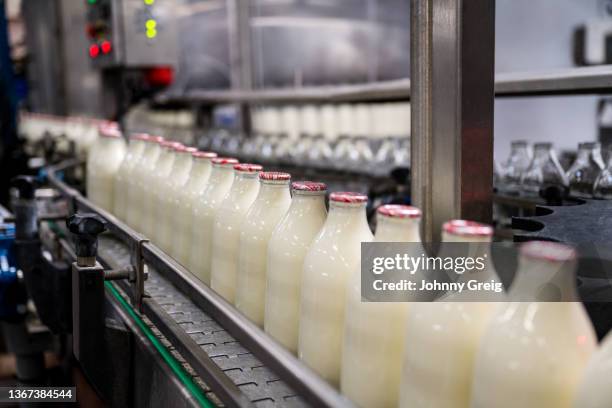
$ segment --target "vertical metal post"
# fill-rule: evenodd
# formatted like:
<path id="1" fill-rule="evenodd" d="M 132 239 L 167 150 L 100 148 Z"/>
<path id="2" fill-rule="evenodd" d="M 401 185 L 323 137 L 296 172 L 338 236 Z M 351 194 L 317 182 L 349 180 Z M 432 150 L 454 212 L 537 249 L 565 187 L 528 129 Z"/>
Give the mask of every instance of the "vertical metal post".
<path id="1" fill-rule="evenodd" d="M 450 219 L 461 218 L 490 223 L 492 214 L 493 133 L 494 81 L 494 32 L 495 8 L 494 0 L 411 0 L 411 30 L 412 194 L 414 203 L 423 209 L 423 239 L 428 242 L 439 241 L 441 224 Z"/>
<path id="2" fill-rule="evenodd" d="M 251 90 L 253 81 L 252 74 L 251 28 L 250 21 L 250 2 L 243 0 L 229 0 L 227 3 L 227 9 L 229 40 L 229 52 L 231 88 L 238 90 Z M 250 133 L 250 119 L 249 108 L 247 104 L 240 105 L 241 115 L 241 120 L 242 130 L 246 133 Z"/>
<path id="3" fill-rule="evenodd" d="M 426 242 L 432 242 L 434 229 L 433 224 L 433 209 L 431 185 L 432 175 L 432 145 L 433 139 L 432 130 L 432 73 L 433 63 L 432 59 L 433 7 L 433 0 L 411 0 L 410 12 L 411 16 L 410 20 L 411 40 L 410 58 L 411 70 L 410 75 L 411 87 L 410 91 L 411 107 L 411 192 L 412 202 L 423 211 L 422 226 L 422 239 Z"/>

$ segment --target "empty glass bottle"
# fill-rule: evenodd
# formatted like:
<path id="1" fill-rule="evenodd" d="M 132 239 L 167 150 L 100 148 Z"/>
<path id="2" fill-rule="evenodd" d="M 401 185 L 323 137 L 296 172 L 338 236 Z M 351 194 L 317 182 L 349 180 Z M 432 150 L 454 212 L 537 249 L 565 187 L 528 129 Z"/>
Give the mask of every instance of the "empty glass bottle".
<path id="1" fill-rule="evenodd" d="M 521 193 L 526 196 L 539 196 L 540 190 L 553 186 L 564 187 L 568 187 L 568 180 L 559 162 L 555 152 L 552 147 L 552 143 L 536 143 L 534 146 L 534 156 L 528 168 L 521 178 Z"/>
<path id="2" fill-rule="evenodd" d="M 606 199 L 612 199 L 612 146 L 608 147 L 607 162 L 605 167 L 599 174 L 594 184 L 593 195 L 595 198 Z"/>
<path id="3" fill-rule="evenodd" d="M 577 197 L 588 198 L 592 197 L 595 182 L 598 176 L 605 167 L 601 155 L 601 148 L 599 143 L 595 142 L 586 142 L 581 144 L 580 142 L 576 159 L 568 171 L 567 176 L 569 182 L 570 194 Z"/>
<path id="4" fill-rule="evenodd" d="M 523 174 L 529 167 L 531 160 L 531 153 L 527 141 L 513 141 L 511 144 L 511 152 L 509 157 L 504 166 L 504 170 L 499 187 L 500 192 L 511 194 L 515 194 L 519 192 L 521 178 Z"/>

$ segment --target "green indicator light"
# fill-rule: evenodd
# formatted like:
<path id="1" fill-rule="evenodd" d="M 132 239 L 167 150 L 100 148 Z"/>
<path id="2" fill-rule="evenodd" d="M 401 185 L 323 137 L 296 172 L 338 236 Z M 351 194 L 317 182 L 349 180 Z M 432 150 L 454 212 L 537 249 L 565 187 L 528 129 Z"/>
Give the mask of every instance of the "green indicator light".
<path id="1" fill-rule="evenodd" d="M 147 5 L 153 5 L 155 1 L 156 0 L 144 0 L 144 3 Z"/>
<path id="2" fill-rule="evenodd" d="M 152 30 L 156 29 L 157 24 L 156 20 L 150 19 L 148 20 L 147 20 L 145 25 L 148 30 Z"/>
<path id="3" fill-rule="evenodd" d="M 146 32 L 146 36 L 151 39 L 156 37 L 157 33 L 157 30 L 155 29 L 147 29 Z"/>
<path id="4" fill-rule="evenodd" d="M 87 0 L 88 3 L 93 5 L 94 4 L 98 1 L 96 0 Z"/>

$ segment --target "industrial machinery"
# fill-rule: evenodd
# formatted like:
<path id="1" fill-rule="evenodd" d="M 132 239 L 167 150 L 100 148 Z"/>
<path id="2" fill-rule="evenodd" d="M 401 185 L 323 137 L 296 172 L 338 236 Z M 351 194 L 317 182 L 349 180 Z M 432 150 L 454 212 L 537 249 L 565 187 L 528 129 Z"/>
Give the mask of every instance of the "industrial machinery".
<path id="1" fill-rule="evenodd" d="M 135 67 L 168 66 L 176 65 L 178 58 L 177 37 L 177 28 L 172 7 L 169 2 L 149 0 L 132 0 L 128 1 L 110 0 L 87 0 L 87 18 L 86 29 L 89 39 L 89 54 L 96 67 L 104 68 L 113 67 Z"/>
<path id="2" fill-rule="evenodd" d="M 68 94 L 86 84 L 99 91 L 103 104 L 86 112 L 122 123 L 123 134 L 148 133 L 291 174 L 296 179 L 325 181 L 331 190 L 368 192 L 368 220 L 373 224 L 374 207 L 387 203 L 416 205 L 423 210 L 422 233 L 424 243 L 438 242 L 442 223 L 450 219 L 468 219 L 496 225 L 496 239 L 511 241 L 537 239 L 582 244 L 600 230 L 599 241 L 609 242 L 609 231 L 592 214 L 612 217 L 610 200 L 575 199 L 563 188 L 543 189 L 530 198 L 494 191 L 493 116 L 495 101 L 542 96 L 610 94 L 612 74 L 609 66 L 552 69 L 540 72 L 495 72 L 495 9 L 489 0 L 473 0 L 473 8 L 458 0 L 438 1 L 240 1 L 88 0 L 78 7 L 63 1 L 61 7 L 85 33 L 78 47 L 63 47 L 69 61 L 75 48 L 87 63 L 87 72 L 65 71 Z M 34 62 L 45 86 L 32 93 L 32 110 L 66 114 L 68 121 L 45 115 L 44 125 L 33 129 L 28 120 L 41 117 L 24 113 L 22 133 L 30 135 L 24 150 L 31 155 L 29 173 L 13 180 L 12 213 L 0 211 L 0 313 L 8 350 L 18 357 L 18 379 L 24 383 L 40 380 L 44 352 L 52 349 L 79 370 L 81 396 L 91 392 L 109 406 L 352 407 L 353 403 L 147 237 L 85 196 L 83 163 L 97 136 L 97 126 L 107 122 L 77 119 L 79 99 L 74 97 L 57 109 L 61 98 L 54 99 L 52 70 L 42 69 L 52 58 L 46 51 Z M 580 258 L 579 293 L 593 299 L 610 301 L 609 254 L 600 247 Z M 611 316 L 607 303 L 596 301 L 586 305 L 600 339 L 609 331 Z M 599 114 L 602 128 L 609 128 L 609 101 L 602 102 Z M 593 64 L 602 62 L 600 42 L 585 54 Z M 586 29 L 607 38 L 609 25 L 595 23 Z M 505 23 L 502 42 L 516 34 Z M 401 121 L 400 130 L 377 125 Z M 42 10 L 28 9 L 40 21 Z M 57 26 L 62 15 L 53 8 Z"/>

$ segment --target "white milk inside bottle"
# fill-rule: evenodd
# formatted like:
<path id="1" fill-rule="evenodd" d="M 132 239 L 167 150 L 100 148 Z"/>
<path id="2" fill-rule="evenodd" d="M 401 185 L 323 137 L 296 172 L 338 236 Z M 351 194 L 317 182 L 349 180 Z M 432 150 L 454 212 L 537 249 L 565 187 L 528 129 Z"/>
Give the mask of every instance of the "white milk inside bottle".
<path id="1" fill-rule="evenodd" d="M 577 295 L 575 272 L 577 262 L 575 252 L 571 247 L 559 243 L 532 241 L 520 247 L 519 268 L 509 293 L 509 302 L 502 305 L 496 312 L 484 335 L 478 351 L 472 395 L 472 407 L 524 407 L 529 408 L 544 407 L 567 408 L 571 407 L 582 375 L 590 358 L 596 347 L 596 337 L 588 316 Z"/>
<path id="2" fill-rule="evenodd" d="M 143 196 L 146 183 L 146 179 L 153 170 L 155 164 L 161 152 L 161 143 L 165 140 L 159 136 L 151 136 L 145 143 L 145 147 L 143 153 L 134 166 L 126 180 L 127 201 L 126 204 L 126 218 L 128 225 L 139 232 L 142 222 L 142 214 L 144 205 Z"/>
<path id="3" fill-rule="evenodd" d="M 184 147 L 175 150 L 175 157 L 172 167 L 168 176 L 159 186 L 159 201 L 156 232 L 159 247 L 167 253 L 170 253 L 174 237 L 176 233 L 176 228 L 175 221 L 179 204 L 179 200 L 183 198 L 179 195 L 183 188 L 189 177 L 193 161 L 192 154 L 198 151 L 192 147 Z"/>
<path id="4" fill-rule="evenodd" d="M 351 277 L 348 286 L 341 378 L 341 391 L 358 405 L 364 407 L 396 407 L 398 403 L 403 354 L 406 329 L 406 321 L 409 303 L 405 302 L 362 302 L 361 291 L 361 269 L 356 267 Z M 415 242 L 409 256 L 420 257 L 425 253 L 420 243 L 420 227 L 421 211 L 415 207 L 400 205 L 385 205 L 378 208 L 377 215 L 377 226 L 374 242 Z M 417 271 L 414 276 L 421 275 Z"/>
<path id="5" fill-rule="evenodd" d="M 468 293 L 449 292 L 436 302 L 411 303 L 408 317 L 400 394 L 400 407 L 434 407 L 452 408 L 469 406 L 475 354 L 482 334 L 498 303 L 494 301 L 486 302 L 460 302 Z M 495 284 L 502 291 L 491 261 L 490 246 L 493 230 L 490 226 L 463 220 L 453 220 L 444 224 L 442 236 L 444 243 L 455 243 L 468 250 L 471 257 L 480 258 L 485 265 L 483 271 L 469 276 L 476 281 Z M 486 298 L 492 300 L 504 301 L 503 292 L 498 292 Z M 430 274 L 432 270 L 428 269 L 423 274 Z M 472 297 L 477 297 L 481 293 L 475 293 Z M 441 248 L 440 257 L 445 249 Z M 461 279 L 469 274 L 465 272 Z"/>
<path id="6" fill-rule="evenodd" d="M 234 172 L 233 165 L 238 164 L 238 160 L 234 158 L 213 158 L 212 163 L 213 167 L 209 181 L 202 192 L 196 199 L 193 205 L 192 218 L 192 232 L 190 262 L 190 271 L 207 285 L 210 285 L 210 276 L 212 243 L 213 223 L 217 212 L 221 203 L 229 191 L 234 179 Z"/>
<path id="7" fill-rule="evenodd" d="M 90 177 L 88 181 L 92 182 L 92 186 L 88 186 L 89 190 L 93 195 L 90 198 L 93 202 L 109 212 L 113 212 L 114 196 L 114 180 L 117 172 L 125 155 L 126 149 L 125 142 L 120 132 L 117 128 L 110 127 L 102 129 L 101 134 L 102 142 L 100 146 L 100 150 L 96 153 L 91 171 Z"/>
<path id="8" fill-rule="evenodd" d="M 330 210 L 326 221 L 305 256 L 302 283 L 298 348 L 298 357 L 334 386 L 339 386 L 346 299 L 346 290 L 350 274 L 360 265 L 361 242 L 369 242 L 373 238 L 367 221 L 366 212 L 367 196 L 359 193 L 345 192 L 335 192 L 330 195 Z"/>
<path id="9" fill-rule="evenodd" d="M 290 177 L 289 173 L 271 172 L 262 172 L 259 176 L 261 185 L 257 197 L 245 215 L 245 219 L 240 231 L 238 269 L 235 304 L 238 309 L 259 326 L 263 326 L 264 320 L 266 276 L 268 244 L 273 231 L 287 211 L 291 203 L 291 199 L 289 187 Z"/>
<path id="10" fill-rule="evenodd" d="M 142 193 L 142 198 L 144 205 L 141 225 L 140 230 L 143 234 L 151 239 L 154 243 L 158 242 L 155 229 L 157 222 L 157 215 L 160 197 L 159 187 L 167 178 L 174 162 L 176 149 L 180 149 L 184 146 L 179 142 L 166 141 L 161 143 L 162 150 L 155 164 L 152 172 L 146 175 Z"/>
<path id="11" fill-rule="evenodd" d="M 270 239 L 268 247 L 267 280 L 264 325 L 265 331 L 290 351 L 297 354 L 298 343 L 300 299 L 304 259 L 311 244 L 323 225 L 327 215 L 325 203 L 325 197 L 328 187 L 323 183 L 302 181 L 292 183 L 293 197 L 288 211 L 274 231 Z"/>
<path id="12" fill-rule="evenodd" d="M 93 202 L 97 201 L 96 180 L 99 173 L 98 169 L 100 165 L 100 159 L 104 154 L 104 152 L 108 144 L 108 138 L 114 137 L 114 135 L 121 135 L 118 124 L 111 122 L 104 122 L 97 127 L 97 136 L 91 150 L 88 155 L 86 165 L 86 193 L 88 198 Z M 36 127 L 41 126 L 40 130 L 33 132 L 37 133 L 41 134 L 35 138 L 42 138 L 42 134 L 43 132 L 41 124 L 37 124 Z M 37 116 L 37 118 L 42 119 L 42 116 Z"/>
<path id="13" fill-rule="evenodd" d="M 599 348 L 591 357 L 582 377 L 573 406 L 575 408 L 607 408 L 612 406 L 612 387 L 609 386 L 609 380 L 612 375 L 612 333 L 609 333 L 603 340 Z"/>
<path id="14" fill-rule="evenodd" d="M 240 234 L 240 230 L 244 222 L 246 213 L 258 194 L 260 188 L 259 173 L 263 170 L 262 166 L 254 164 L 238 164 L 234 166 L 235 172 L 234 181 L 228 194 L 222 202 L 214 220 L 213 233 L 213 242 L 211 272 L 211 287 L 229 302 L 233 304 L 235 299 L 236 283 L 238 268 L 238 261 Z"/>
<path id="15" fill-rule="evenodd" d="M 113 206 L 115 216 L 124 221 L 126 220 L 128 185 L 128 180 L 132 170 L 140 158 L 144 151 L 146 143 L 150 136 L 146 134 L 135 134 L 130 137 L 129 146 L 122 162 L 115 176 L 114 205 Z"/>
<path id="16" fill-rule="evenodd" d="M 184 187 L 177 193 L 178 201 L 175 211 L 176 215 L 175 220 L 176 230 L 174 234 L 171 255 L 183 265 L 188 265 L 191 246 L 191 238 L 192 228 L 191 224 L 192 216 L 193 204 L 206 185 L 210 176 L 212 165 L 212 159 L 218 156 L 212 152 L 198 152 L 192 153 L 193 162 L 188 179 Z"/>

